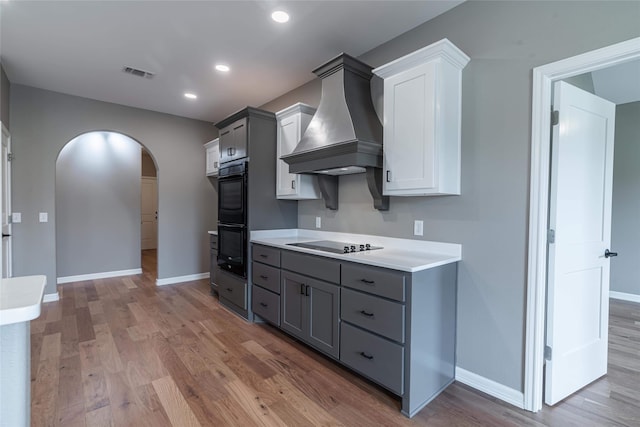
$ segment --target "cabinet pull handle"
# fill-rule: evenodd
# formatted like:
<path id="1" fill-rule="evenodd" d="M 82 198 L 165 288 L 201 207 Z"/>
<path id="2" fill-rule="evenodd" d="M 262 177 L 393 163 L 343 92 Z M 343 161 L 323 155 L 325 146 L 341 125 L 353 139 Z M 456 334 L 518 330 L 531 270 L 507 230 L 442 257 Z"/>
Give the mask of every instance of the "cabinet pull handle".
<path id="1" fill-rule="evenodd" d="M 259 256 L 263 258 L 267 258 L 269 256 L 265 254 L 260 254 Z"/>
<path id="2" fill-rule="evenodd" d="M 261 278 L 265 280 L 268 279 L 268 276 L 264 275 L 260 275 L 260 279 Z"/>
<path id="3" fill-rule="evenodd" d="M 367 354 L 363 351 L 362 350 L 359 354 L 363 357 L 369 360 L 371 360 L 375 357 L 373 355 L 369 355 Z"/>
<path id="4" fill-rule="evenodd" d="M 364 279 L 360 279 L 360 281 L 366 284 L 371 285 L 375 283 L 375 281 L 366 279 L 362 278 Z"/>
<path id="5" fill-rule="evenodd" d="M 218 168 L 218 166 L 219 162 L 215 161 L 217 162 L 214 162 L 214 168 Z"/>
<path id="6" fill-rule="evenodd" d="M 309 285 L 305 286 L 305 295 L 308 296 L 309 296 L 309 286 L 307 286 Z"/>
<path id="7" fill-rule="evenodd" d="M 386 182 L 391 182 L 390 171 L 391 170 L 387 170 L 386 173 Z"/>
<path id="8" fill-rule="evenodd" d="M 225 289 L 229 292 L 233 292 L 233 289 L 231 288 L 227 288 Z"/>
<path id="9" fill-rule="evenodd" d="M 295 180 L 292 180 L 291 183 L 291 188 L 294 189 L 295 189 Z"/>
<path id="10" fill-rule="evenodd" d="M 300 293 L 301 295 L 305 295 L 305 284 L 301 283 L 300 286 Z"/>
<path id="11" fill-rule="evenodd" d="M 268 304 L 264 303 L 265 302 L 260 302 L 260 306 L 265 307 L 265 308 L 268 307 Z"/>
<path id="12" fill-rule="evenodd" d="M 369 317 L 373 317 L 374 315 L 374 313 L 370 313 L 364 310 L 361 310 L 360 313 L 365 316 Z"/>

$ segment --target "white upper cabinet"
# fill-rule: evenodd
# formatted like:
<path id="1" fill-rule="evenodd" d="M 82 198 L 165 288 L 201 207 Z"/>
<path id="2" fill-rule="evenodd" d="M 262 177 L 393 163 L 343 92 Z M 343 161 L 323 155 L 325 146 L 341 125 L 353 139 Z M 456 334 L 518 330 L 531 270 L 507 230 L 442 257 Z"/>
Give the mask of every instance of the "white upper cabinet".
<path id="1" fill-rule="evenodd" d="M 276 172 L 276 195 L 278 199 L 290 199 L 294 200 L 313 199 L 318 199 L 322 197 L 317 183 L 317 179 L 314 175 L 289 173 L 289 165 L 279 158 L 283 155 L 290 154 L 294 149 L 300 140 L 310 122 L 312 117 L 315 112 L 314 108 L 302 103 L 298 103 L 276 113 L 277 123 L 277 149 Z"/>
<path id="2" fill-rule="evenodd" d="M 209 142 L 204 145 L 206 152 L 206 176 L 218 176 L 220 154 L 219 149 L 219 139 L 217 138 Z"/>
<path id="3" fill-rule="evenodd" d="M 383 146 L 384 160 L 383 195 L 395 196 L 460 195 L 461 72 L 470 58 L 449 41 L 445 39 L 372 70 L 375 74 L 384 79 L 384 121 Z"/>

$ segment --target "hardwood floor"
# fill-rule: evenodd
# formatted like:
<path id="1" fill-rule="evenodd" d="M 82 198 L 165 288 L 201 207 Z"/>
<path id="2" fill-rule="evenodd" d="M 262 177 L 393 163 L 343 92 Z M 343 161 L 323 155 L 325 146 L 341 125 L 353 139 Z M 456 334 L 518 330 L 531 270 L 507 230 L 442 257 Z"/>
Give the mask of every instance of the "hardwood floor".
<path id="1" fill-rule="evenodd" d="M 31 323 L 32 391 L 32 426 L 334 426 L 640 426 L 640 305 L 611 300 L 609 372 L 605 377 L 559 404 L 535 414 L 520 410 L 458 383 L 452 385 L 411 420 L 401 416 L 399 399 L 329 360 L 270 326 L 248 323 L 226 310 L 210 295 L 207 280 L 161 287 L 155 287 L 155 251 L 144 251 L 142 275 L 80 282 L 60 286 L 61 301 L 44 304 L 42 315 Z"/>

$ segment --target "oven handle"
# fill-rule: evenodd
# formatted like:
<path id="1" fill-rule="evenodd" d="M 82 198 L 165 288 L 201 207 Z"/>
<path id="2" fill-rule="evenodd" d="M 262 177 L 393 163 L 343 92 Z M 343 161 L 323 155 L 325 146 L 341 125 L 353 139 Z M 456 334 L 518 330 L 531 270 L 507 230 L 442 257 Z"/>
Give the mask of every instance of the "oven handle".
<path id="1" fill-rule="evenodd" d="M 232 228 L 237 229 L 243 228 L 247 227 L 243 224 L 220 224 L 219 223 L 218 228 Z"/>

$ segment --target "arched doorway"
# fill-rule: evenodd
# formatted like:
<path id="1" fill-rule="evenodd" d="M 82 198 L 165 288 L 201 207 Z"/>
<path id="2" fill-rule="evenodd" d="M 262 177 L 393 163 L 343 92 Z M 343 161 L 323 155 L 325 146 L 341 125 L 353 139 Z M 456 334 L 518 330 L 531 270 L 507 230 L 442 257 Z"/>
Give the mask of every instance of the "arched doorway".
<path id="1" fill-rule="evenodd" d="M 143 273 L 141 241 L 142 213 L 142 172 L 144 147 L 139 142 L 124 134 L 107 131 L 95 131 L 82 134 L 71 140 L 61 150 L 56 161 L 56 267 L 58 274 L 58 283 L 63 283 Z M 145 264 L 153 270 L 144 272 L 157 278 L 157 266 L 154 249 L 153 258 Z M 153 179 L 157 179 L 157 168 L 150 153 L 149 157 L 156 172 Z M 157 202 L 157 185 L 155 198 Z"/>

